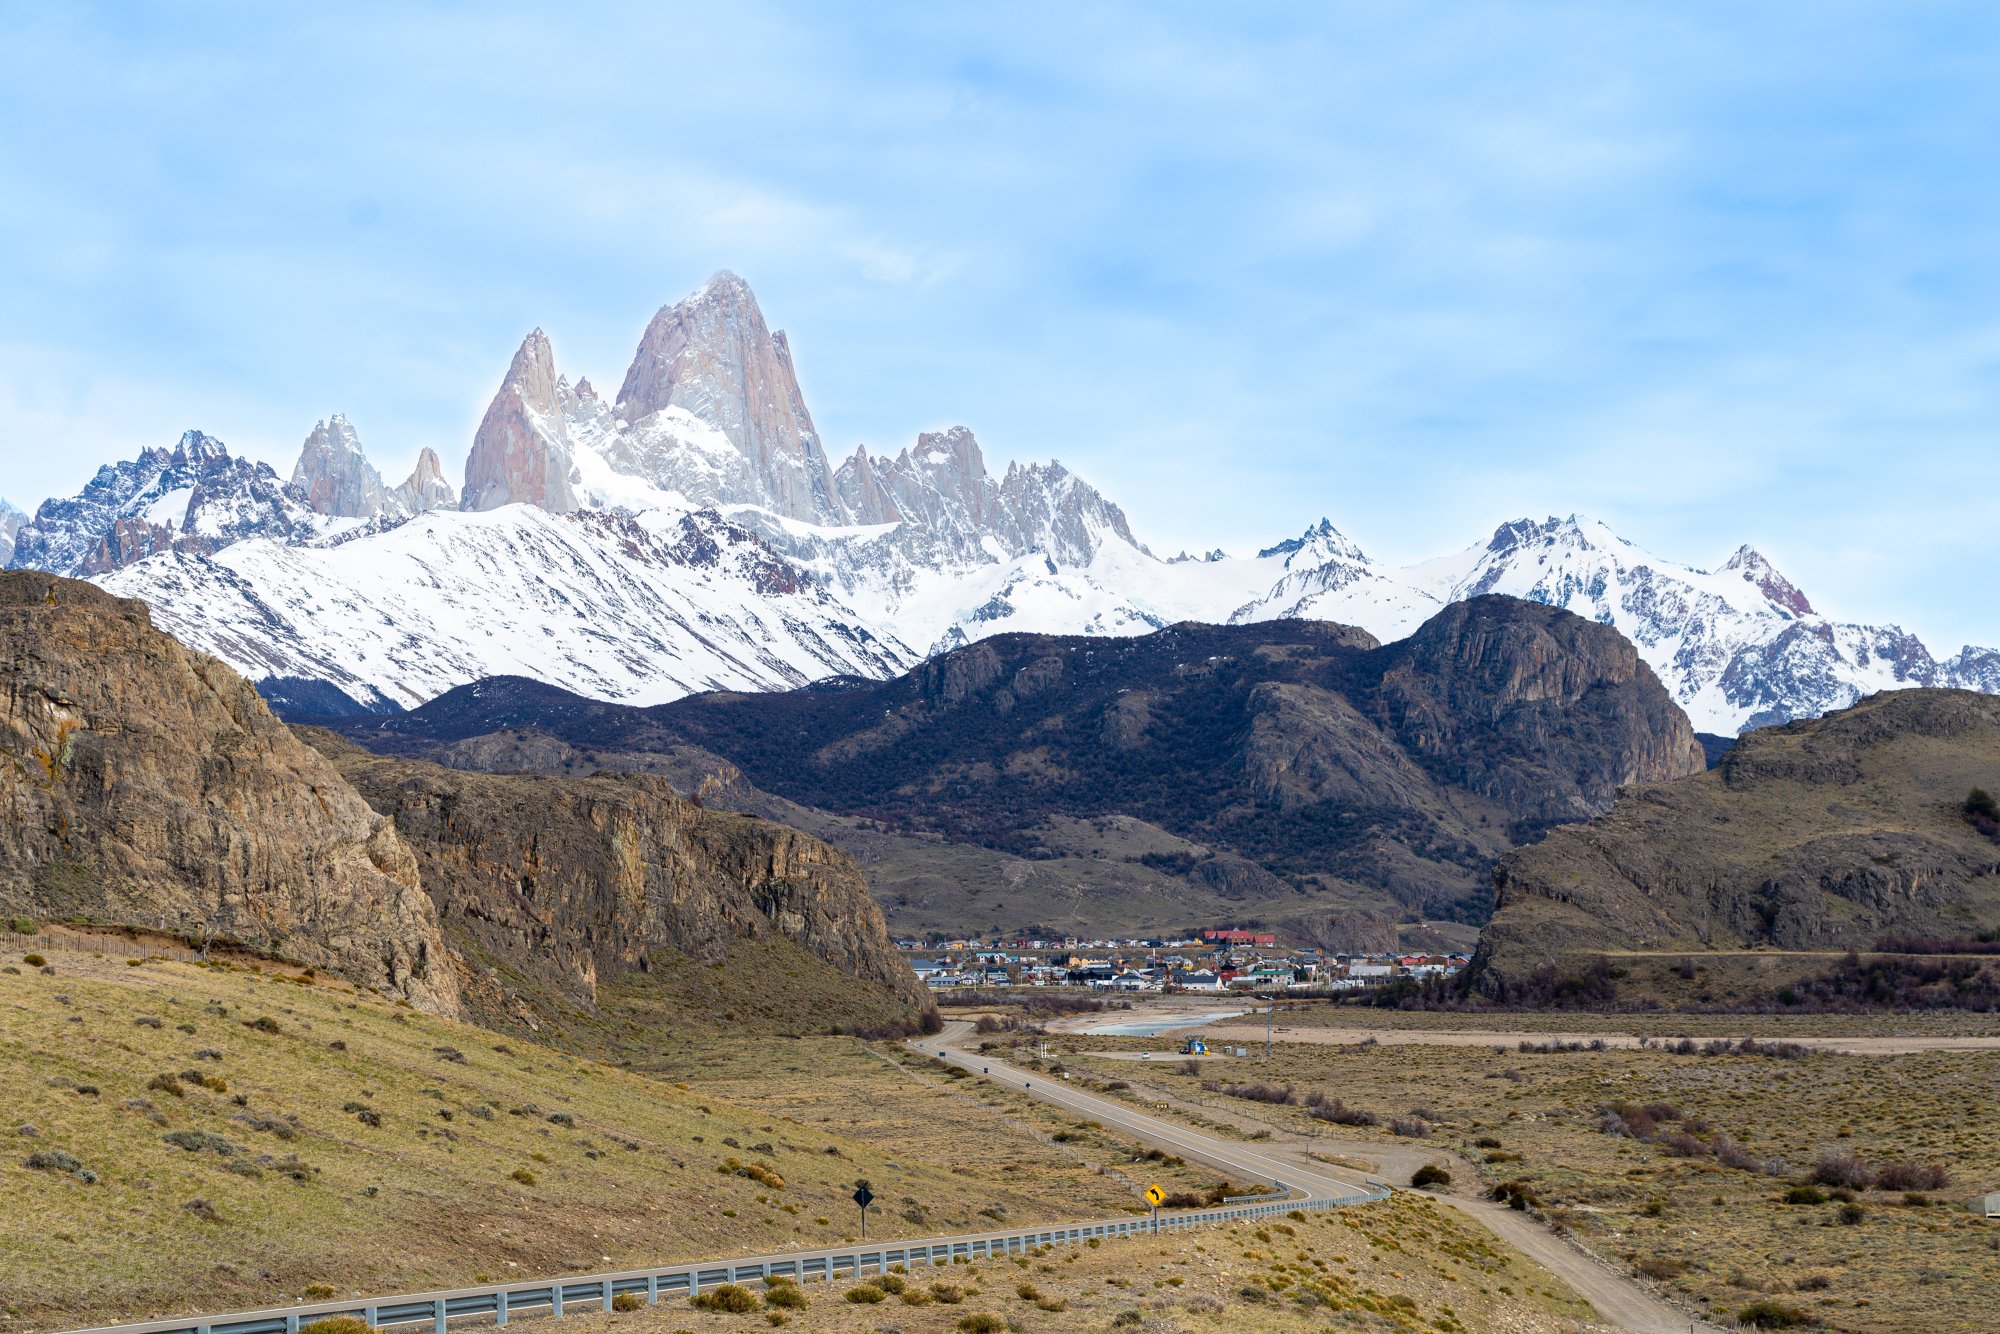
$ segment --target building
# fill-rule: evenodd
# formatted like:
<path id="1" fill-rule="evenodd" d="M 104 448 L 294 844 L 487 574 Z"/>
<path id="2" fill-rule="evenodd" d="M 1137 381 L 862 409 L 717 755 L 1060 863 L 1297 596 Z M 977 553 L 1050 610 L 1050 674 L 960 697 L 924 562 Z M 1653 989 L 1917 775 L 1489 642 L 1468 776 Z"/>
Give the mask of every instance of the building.
<path id="1" fill-rule="evenodd" d="M 1987 1218 L 2000 1218 L 2000 1192 L 1994 1192 L 1973 1198 L 1968 1204 L 1969 1211 Z"/>

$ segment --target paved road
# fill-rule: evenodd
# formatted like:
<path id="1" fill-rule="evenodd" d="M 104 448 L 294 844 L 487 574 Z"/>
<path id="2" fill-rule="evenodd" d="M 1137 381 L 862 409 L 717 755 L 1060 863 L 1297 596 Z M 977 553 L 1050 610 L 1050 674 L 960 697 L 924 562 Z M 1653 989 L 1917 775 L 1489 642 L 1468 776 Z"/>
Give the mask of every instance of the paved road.
<path id="1" fill-rule="evenodd" d="M 1047 1077 L 964 1049 L 974 1032 L 970 1023 L 953 1022 L 936 1035 L 911 1041 L 911 1048 L 1035 1098 L 1117 1128 L 1145 1143 L 1244 1178 L 1283 1182 L 1315 1196 L 1350 1195 L 1366 1188 L 1364 1176 L 1309 1159 L 1309 1151 L 1364 1155 L 1383 1163 L 1385 1171 L 1406 1181 L 1416 1166 L 1443 1156 L 1433 1152 L 1333 1139 L 1263 1141 L 1253 1146 L 1225 1140 Z M 1439 1199 L 1465 1213 L 1583 1296 L 1611 1326 L 1636 1334 L 1679 1334 L 1692 1330 L 1721 1334 L 1715 1327 L 1694 1322 L 1628 1278 L 1591 1260 L 1521 1213 L 1483 1201 L 1440 1195 Z M 1466 1179 L 1471 1179 L 1469 1166 L 1458 1164 Z"/>
<path id="2" fill-rule="evenodd" d="M 1535 1043 L 1604 1041 L 1609 1048 L 1635 1048 L 1641 1045 L 1637 1035 L 1602 1032 L 1501 1032 L 1470 1030 L 1409 1030 L 1277 1025 L 1273 1034 L 1277 1041 L 1315 1045 L 1353 1045 L 1372 1039 L 1381 1045 L 1434 1045 L 1479 1047 L 1514 1046 L 1523 1041 Z M 1756 1037 L 1759 1042 L 1791 1042 L 1814 1050 L 1855 1055 L 1892 1055 L 1931 1051 L 1967 1051 L 2000 1050 L 2000 1036 L 1799 1036 L 1745 1031 L 1735 1037 Z M 1197 1030 L 1201 1035 L 1243 1044 L 1263 1044 L 1266 1028 L 1224 1023 L 1212 1024 Z"/>

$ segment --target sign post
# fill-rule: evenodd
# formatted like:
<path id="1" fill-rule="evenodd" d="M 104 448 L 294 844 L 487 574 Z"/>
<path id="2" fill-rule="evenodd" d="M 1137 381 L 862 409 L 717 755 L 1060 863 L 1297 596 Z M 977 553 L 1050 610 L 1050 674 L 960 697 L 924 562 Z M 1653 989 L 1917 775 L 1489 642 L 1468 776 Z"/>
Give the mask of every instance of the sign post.
<path id="1" fill-rule="evenodd" d="M 1158 1223 L 1158 1210 L 1165 1198 L 1165 1193 L 1158 1184 L 1150 1184 L 1143 1195 L 1151 1208 L 1152 1214 L 1152 1231 L 1157 1235 L 1159 1230 Z"/>
<path id="2" fill-rule="evenodd" d="M 861 1213 L 861 1239 L 866 1240 L 867 1212 L 868 1207 L 874 1198 L 867 1182 L 863 1180 L 858 1182 L 852 1197 L 859 1208 Z"/>

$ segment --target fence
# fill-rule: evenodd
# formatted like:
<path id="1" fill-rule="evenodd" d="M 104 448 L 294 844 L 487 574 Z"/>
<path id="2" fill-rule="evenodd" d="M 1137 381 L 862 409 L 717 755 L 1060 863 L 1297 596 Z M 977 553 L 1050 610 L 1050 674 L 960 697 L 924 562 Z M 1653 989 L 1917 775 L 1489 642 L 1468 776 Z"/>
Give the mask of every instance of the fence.
<path id="1" fill-rule="evenodd" d="M 1233 1220 L 1272 1217 L 1299 1210 L 1320 1210 L 1387 1199 L 1391 1191 L 1382 1188 L 1358 1195 L 1279 1200 L 1196 1211 L 1159 1218 L 1135 1218 L 862 1248 L 842 1248 L 725 1263 L 716 1262 L 429 1293 L 319 1303 L 224 1315 L 202 1316 L 101 1327 L 74 1334 L 299 1334 L 315 1321 L 338 1316 L 357 1316 L 373 1328 L 431 1323 L 434 1334 L 445 1334 L 452 1319 L 483 1318 L 504 1326 L 513 1315 L 535 1313 L 560 1318 L 568 1307 L 595 1305 L 608 1312 L 619 1295 L 630 1294 L 652 1304 L 670 1296 L 694 1296 L 720 1284 L 771 1278 L 830 1282 L 842 1274 L 855 1279 L 896 1266 L 936 1265 L 1029 1253 L 1035 1248 L 1168 1232 Z"/>

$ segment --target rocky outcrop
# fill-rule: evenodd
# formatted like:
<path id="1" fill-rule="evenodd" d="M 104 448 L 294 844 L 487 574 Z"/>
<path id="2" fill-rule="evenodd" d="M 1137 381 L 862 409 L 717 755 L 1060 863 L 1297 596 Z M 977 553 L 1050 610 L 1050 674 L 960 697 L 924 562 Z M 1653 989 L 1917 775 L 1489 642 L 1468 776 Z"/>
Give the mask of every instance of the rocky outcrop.
<path id="1" fill-rule="evenodd" d="M 1475 976 L 1488 993 L 1501 994 L 1544 968 L 1568 969 L 1602 950 L 1869 949 L 1881 935 L 1965 936 L 2000 926 L 2000 845 L 1963 815 L 1961 806 L 1972 788 L 2000 789 L 2000 700 L 1972 692 L 1918 689 L 1883 693 L 1829 717 L 1746 733 L 1709 771 L 1672 783 L 1639 785 L 1623 793 L 1607 814 L 1510 854 L 1496 871 L 1497 910 L 1483 937 Z"/>
<path id="2" fill-rule="evenodd" d="M 434 910 L 419 886 L 416 861 L 388 821 L 375 813 L 326 761 L 273 718 L 251 685 L 211 658 L 187 650 L 152 627 L 146 608 L 86 584 L 34 572 L 0 574 L 0 874 L 0 905 L 27 916 L 94 918 L 225 940 L 332 971 L 447 1015 L 457 1010 L 457 993 Z"/>
<path id="3" fill-rule="evenodd" d="M 537 328 L 523 341 L 481 423 L 467 459 L 461 504 L 467 510 L 488 510 L 512 503 L 528 503 L 564 515 L 580 507 L 573 485 L 575 468 L 563 418 L 552 346 L 544 333 Z"/>
<path id="4" fill-rule="evenodd" d="M 1388 732 L 1436 778 L 1501 802 L 1526 820 L 1582 820 L 1607 808 L 1619 787 L 1632 783 L 1668 781 L 1702 771 L 1706 758 L 1689 722 L 1629 641 L 1615 631 L 1553 607 L 1484 595 L 1446 608 L 1396 647 L 1373 695 L 1373 711 Z"/>
<path id="5" fill-rule="evenodd" d="M 799 387 L 785 335 L 769 331 L 753 294 L 743 280 L 725 270 L 689 299 L 661 309 L 647 326 L 618 395 L 617 415 L 631 425 L 669 408 L 679 409 L 716 428 L 747 461 L 753 493 L 689 497 L 701 503 L 762 505 L 786 517 L 818 523 L 846 522 L 846 510 L 835 489 L 833 475 Z"/>
<path id="6" fill-rule="evenodd" d="M 325 516 L 371 519 L 392 509 L 390 494 L 376 469 L 367 461 L 355 431 L 345 417 L 336 413 L 329 419 L 318 422 L 303 444 L 301 455 L 294 468 L 291 482 L 313 510 Z M 397 505 L 392 512 L 409 513 Z"/>
<path id="7" fill-rule="evenodd" d="M 457 493 L 445 477 L 439 457 L 432 449 L 426 447 L 421 450 L 416 464 L 410 476 L 390 493 L 390 501 L 404 513 L 414 515 L 437 509 L 454 509 L 458 503 Z"/>
<path id="8" fill-rule="evenodd" d="M 421 762 L 377 757 L 323 733 L 311 733 L 353 783 L 394 825 L 421 862 L 423 882 L 476 976 L 495 961 L 583 1005 L 594 1001 L 601 981 L 646 966 L 649 952 L 667 947 L 705 962 L 722 963 L 735 940 L 782 937 L 864 984 L 897 997 L 913 1018 L 930 1007 L 927 995 L 892 944 L 860 870 L 850 857 L 797 830 L 751 818 L 708 811 L 677 795 L 663 778 L 636 774 L 600 774 L 581 778 L 464 772 Z M 474 976 L 467 994 L 489 990 Z"/>
<path id="9" fill-rule="evenodd" d="M 299 492 L 283 483 L 268 464 L 233 457 L 223 443 L 196 430 L 187 431 L 173 449 L 144 450 L 137 459 L 103 467 L 76 497 L 46 500 L 17 534 L 9 566 L 73 576 L 101 576 L 162 552 L 210 553 L 249 537 L 264 537 L 282 543 L 311 541 L 320 531 L 317 517 Z"/>

